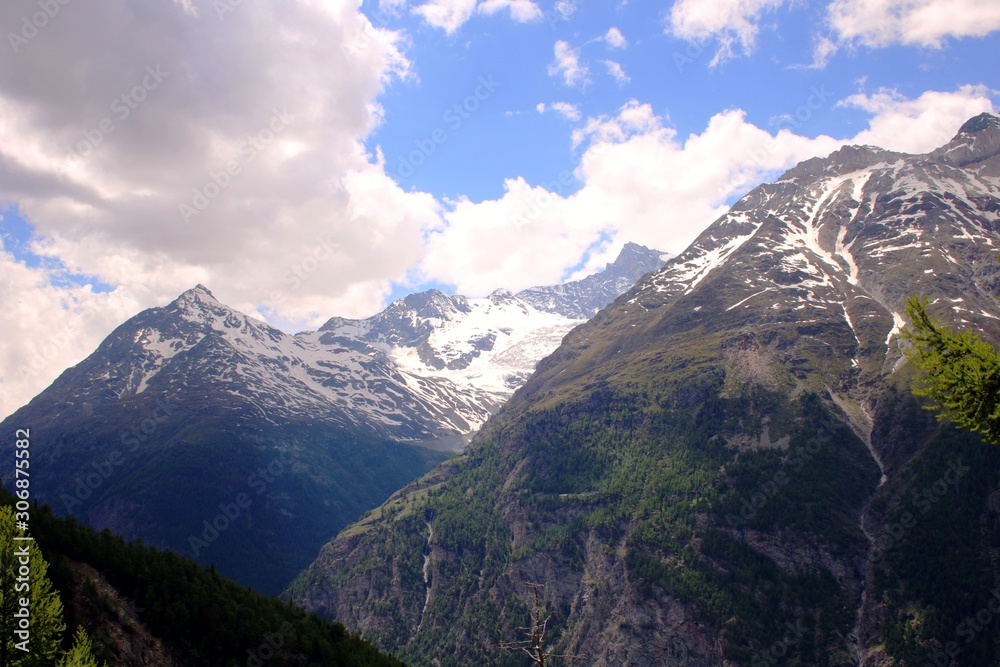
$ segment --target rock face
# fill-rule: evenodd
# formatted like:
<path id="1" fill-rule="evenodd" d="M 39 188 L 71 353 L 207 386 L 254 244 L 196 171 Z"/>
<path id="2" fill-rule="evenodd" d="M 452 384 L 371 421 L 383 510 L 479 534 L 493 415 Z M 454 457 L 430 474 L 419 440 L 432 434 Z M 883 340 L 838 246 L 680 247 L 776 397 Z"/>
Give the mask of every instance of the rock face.
<path id="1" fill-rule="evenodd" d="M 7 432 L 30 427 L 32 439 L 33 498 L 87 521 L 91 526 L 178 550 L 236 580 L 270 593 L 278 592 L 306 565 L 329 536 L 447 457 L 422 445 L 454 451 L 528 378 L 538 360 L 557 347 L 562 337 L 582 321 L 554 310 L 540 310 L 506 290 L 482 299 L 448 296 L 433 290 L 398 300 L 381 313 L 363 320 L 330 319 L 320 330 L 290 336 L 219 302 L 208 289 L 199 284 L 166 306 L 143 311 L 114 330 L 95 352 L 2 423 Z M 605 276 L 558 288 L 603 304 L 628 287 L 623 283 L 663 264 L 658 253 L 630 245 Z M 0 452 L 12 456 L 13 440 L 0 441 Z M 531 293 L 541 298 L 549 288 L 537 288 Z"/>
<path id="2" fill-rule="evenodd" d="M 1000 342 L 1000 264 L 999 119 L 985 114 L 966 123 L 952 142 L 928 155 L 905 155 L 871 147 L 850 147 L 800 164 L 775 182 L 754 189 L 680 254 L 571 334 L 470 444 L 464 455 L 402 490 L 332 540 L 286 593 L 297 603 L 342 622 L 415 665 L 522 664 L 499 646 L 518 639 L 534 605 L 527 584 L 542 584 L 550 650 L 587 665 L 826 665 L 999 664 L 994 633 L 968 625 L 1000 582 L 1000 516 L 989 501 L 1000 487 L 1000 451 L 933 419 L 910 394 L 913 372 L 901 350 L 906 298 L 927 294 L 933 316 Z"/>

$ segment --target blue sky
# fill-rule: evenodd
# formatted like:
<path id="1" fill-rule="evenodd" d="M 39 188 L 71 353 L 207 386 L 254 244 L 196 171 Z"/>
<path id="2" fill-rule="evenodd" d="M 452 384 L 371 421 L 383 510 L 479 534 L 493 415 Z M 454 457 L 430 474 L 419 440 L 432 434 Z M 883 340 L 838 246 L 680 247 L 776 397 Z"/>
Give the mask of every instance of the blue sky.
<path id="1" fill-rule="evenodd" d="M 114 327 L 143 308 L 165 304 L 198 282 L 208 286 L 221 301 L 291 332 L 316 327 L 331 316 L 366 317 L 406 293 L 434 286 L 472 296 L 565 280 L 600 269 L 629 240 L 677 254 L 746 191 L 804 159 L 827 154 L 848 143 L 868 143 L 906 152 L 927 152 L 950 139 L 965 119 L 999 105 L 1000 4 L 993 0 L 673 0 L 600 3 L 583 0 L 167 0 L 61 4 L 42 17 L 37 0 L 10 0 L 0 5 L 4 55 L 0 60 L 0 304 L 8 319 L 0 340 L 0 414 L 15 409 L 92 350 Z"/>
<path id="2" fill-rule="evenodd" d="M 812 67 L 817 28 L 823 22 L 823 5 L 784 7 L 763 14 L 753 52 L 710 67 L 720 44 L 711 38 L 691 41 L 670 34 L 670 14 L 664 3 L 579 3 L 569 19 L 549 8 L 539 20 L 519 24 L 503 14 L 476 14 L 450 34 L 427 23 L 421 16 L 401 10 L 397 15 L 372 3 L 364 8 L 372 21 L 406 33 L 412 43 L 413 77 L 392 87 L 380 99 L 385 111 L 384 123 L 365 141 L 370 150 L 381 145 L 388 171 L 396 176 L 422 144 L 435 149 L 409 177 L 397 179 L 403 187 L 428 191 L 442 197 L 466 196 L 476 200 L 501 197 L 503 179 L 519 176 L 536 185 L 550 181 L 561 171 L 575 168 L 579 154 L 570 147 L 573 122 L 553 112 L 541 114 L 535 108 L 540 103 L 566 102 L 575 106 L 583 118 L 612 115 L 630 99 L 642 100 L 667 119 L 681 137 L 703 131 L 707 119 L 723 109 L 744 109 L 747 121 L 765 129 L 777 128 L 783 116 L 794 113 L 816 89 L 829 96 L 796 131 L 806 136 L 850 137 L 866 127 L 869 113 L 836 103 L 857 92 L 891 89 L 903 97 L 915 98 L 927 90 L 952 90 L 960 83 L 982 83 L 996 87 L 996 57 L 1000 55 L 997 38 L 948 40 L 939 48 L 897 46 L 881 49 L 873 59 L 871 49 L 853 48 L 838 54 L 824 68 Z M 562 39 L 577 51 L 588 72 L 583 83 L 571 85 L 547 72 L 554 59 L 553 45 Z M 502 83 L 459 128 L 453 130 L 446 120 L 447 111 L 474 93 L 481 76 Z M 616 49 L 603 37 L 615 27 L 628 43 Z M 621 83 L 608 72 L 607 60 L 618 63 L 629 80 Z M 426 144 L 435 129 L 445 130 L 446 142 Z"/>

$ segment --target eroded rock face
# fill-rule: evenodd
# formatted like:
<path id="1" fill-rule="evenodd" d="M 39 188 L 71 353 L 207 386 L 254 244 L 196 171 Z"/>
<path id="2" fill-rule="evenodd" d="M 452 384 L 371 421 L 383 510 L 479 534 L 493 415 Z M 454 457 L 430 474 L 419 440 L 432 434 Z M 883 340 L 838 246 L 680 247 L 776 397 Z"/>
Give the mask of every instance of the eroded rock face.
<path id="1" fill-rule="evenodd" d="M 999 125 L 989 116 L 970 121 L 951 144 L 928 155 L 907 155 L 854 146 L 800 165 L 774 183 L 757 187 L 676 257 L 571 334 L 480 433 L 462 458 L 396 494 L 387 504 L 330 542 L 287 592 L 299 603 L 345 623 L 416 665 L 515 664 L 499 645 L 519 638 L 534 604 L 525 584 L 543 585 L 548 646 L 587 665 L 887 665 L 922 664 L 953 639 L 963 615 L 986 603 L 990 583 L 1000 579 L 990 532 L 1000 524 L 989 508 L 1000 474 L 1000 455 L 971 436 L 937 424 L 910 396 L 911 372 L 900 347 L 907 297 L 927 294 L 933 315 L 998 341 L 1000 270 L 1000 184 L 992 171 Z M 988 637 L 971 641 L 961 664 L 988 664 L 997 657 Z M 938 483 L 951 464 L 970 468 L 955 484 Z M 979 591 L 960 601 L 947 590 Z"/>

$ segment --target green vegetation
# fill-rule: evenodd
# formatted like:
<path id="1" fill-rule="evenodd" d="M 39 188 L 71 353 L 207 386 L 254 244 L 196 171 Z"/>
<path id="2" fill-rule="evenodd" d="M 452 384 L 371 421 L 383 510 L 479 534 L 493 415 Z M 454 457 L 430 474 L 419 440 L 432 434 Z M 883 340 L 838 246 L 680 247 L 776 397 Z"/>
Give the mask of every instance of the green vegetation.
<path id="1" fill-rule="evenodd" d="M 381 654 L 338 624 L 325 621 L 274 598 L 266 598 L 219 576 L 213 569 L 206 570 L 185 558 L 136 543 L 131 544 L 107 531 L 97 533 L 70 518 L 55 517 L 46 506 L 31 511 L 31 531 L 39 548 L 53 564 L 47 573 L 64 601 L 81 585 L 74 564 L 83 563 L 99 571 L 115 589 L 132 599 L 144 625 L 167 646 L 179 663 L 189 667 L 227 667 L 238 664 L 283 665 L 345 665 L 399 667 L 404 663 Z M 85 638 L 77 631 L 76 644 L 68 653 L 69 665 L 89 667 Z M 112 603 L 90 590 L 91 604 L 108 609 Z M 4 506 L 0 512 L 8 512 L 14 498 L 3 490 L 0 500 Z M 116 646 L 106 646 L 107 661 L 117 665 Z M 32 622 L 32 632 L 44 637 L 42 622 L 36 617 Z M 83 616 L 85 610 L 67 610 L 67 615 Z M 5 556 L 10 540 L 4 538 Z M 52 603 L 61 607 L 58 596 Z M 41 649 L 33 642 L 33 652 Z M 37 664 L 52 665 L 52 660 Z"/>
<path id="2" fill-rule="evenodd" d="M 1000 496 L 1000 448 L 984 447 L 980 436 L 945 425 L 934 428 L 933 420 L 912 400 L 901 404 L 902 419 L 927 427 L 923 448 L 903 472 L 905 488 L 887 514 L 885 528 L 874 550 L 875 598 L 889 611 L 884 627 L 886 652 L 908 665 L 943 664 L 997 665 L 1000 649 L 995 643 L 997 614 L 983 627 L 981 610 L 988 609 L 997 590 L 993 557 L 1000 547 L 1000 504 L 990 505 L 990 498 Z M 958 651 L 947 663 L 942 655 L 949 644 Z"/>
<path id="3" fill-rule="evenodd" d="M 753 335 L 725 334 L 659 324 L 621 336 L 598 319 L 569 336 L 559 359 L 541 365 L 533 379 L 477 437 L 463 462 L 429 493 L 417 485 L 340 538 L 325 560 L 302 575 L 289 592 L 298 599 L 321 591 L 370 627 L 365 637 L 417 664 L 522 665 L 518 657 L 498 650 L 531 621 L 522 593 L 525 583 L 545 584 L 545 614 L 552 614 L 545 643 L 558 653 L 592 652 L 580 650 L 580 635 L 624 642 L 671 629 L 606 616 L 613 609 L 657 609 L 689 619 L 690 636 L 711 637 L 723 658 L 736 664 L 825 665 L 856 664 L 854 634 L 863 583 L 872 597 L 875 652 L 898 665 L 941 664 L 934 651 L 961 641 L 961 664 L 998 664 L 993 628 L 969 638 L 967 620 L 991 603 L 1000 521 L 986 500 L 999 489 L 1000 448 L 981 448 L 962 465 L 948 458 L 973 451 L 980 437 L 934 421 L 903 384 L 910 370 L 905 366 L 887 380 L 877 377 L 885 356 L 850 367 L 841 353 L 858 343 L 846 325 L 824 339 L 777 321 L 753 322 Z M 641 596 L 588 617 L 584 597 Z M 938 481 L 953 464 L 976 468 L 956 485 Z M 625 564 L 626 581 L 602 568 Z M 906 511 L 918 516 L 900 533 Z M 425 583 L 424 554 L 434 554 Z M 877 455 L 885 468 L 887 482 L 881 485 Z M 861 530 L 863 515 L 876 547 Z M 928 487 L 941 502 L 926 501 Z"/>
<path id="4" fill-rule="evenodd" d="M 914 345 L 906 351 L 908 358 L 924 375 L 914 389 L 916 395 L 931 399 L 932 403 L 928 408 L 937 411 L 940 419 L 949 419 L 957 425 L 982 434 L 993 444 L 1000 444 L 1000 353 L 973 331 L 952 331 L 933 319 L 928 312 L 927 298 L 911 297 L 906 304 L 911 326 L 903 335 Z"/>
<path id="5" fill-rule="evenodd" d="M 728 398 L 721 396 L 723 374 L 671 394 L 650 389 L 623 390 L 598 382 L 572 402 L 553 403 L 488 425 L 459 471 L 429 493 L 422 493 L 419 512 L 411 499 L 400 517 L 368 518 L 365 529 L 349 533 L 365 557 L 324 584 L 339 589 L 359 577 L 378 604 L 379 627 L 364 636 L 416 663 L 439 659 L 441 666 L 523 664 L 524 656 L 497 652 L 500 644 L 518 637 L 530 611 L 515 594 L 525 581 L 510 580 L 509 572 L 581 572 L 587 557 L 587 541 L 596 537 L 608 553 L 623 547 L 630 577 L 645 596 L 663 600 L 667 595 L 691 606 L 700 622 L 719 629 L 726 658 L 746 664 L 787 635 L 790 623 L 802 636 L 786 649 L 788 665 L 821 665 L 846 652 L 845 639 L 854 621 L 853 603 L 828 569 L 819 568 L 790 573 L 742 540 L 745 530 L 793 536 L 804 544 L 820 543 L 847 563 L 867 545 L 855 522 L 879 475 L 863 443 L 812 393 L 791 401 L 760 389 Z M 760 433 L 766 425 L 775 440 L 787 434 L 789 449 L 739 453 L 727 444 L 726 433 Z M 545 643 L 564 653 L 570 602 L 548 601 L 551 618 Z M 448 554 L 434 563 L 434 598 L 424 613 L 423 560 L 430 522 L 434 526 L 434 546 Z M 774 476 L 785 481 L 767 493 L 768 502 L 750 515 L 740 510 Z M 509 514 L 521 515 L 529 538 L 514 550 Z M 322 573 L 306 572 L 289 592 L 302 594 Z"/>
<path id="6" fill-rule="evenodd" d="M 49 567 L 35 541 L 23 539 L 27 533 L 22 529 L 15 529 L 15 515 L 10 504 L 0 506 L 0 545 L 4 546 L 0 558 L 0 658 L 0 664 L 11 667 L 97 667 L 87 635 L 78 627 L 72 648 L 65 655 L 61 648 L 62 638 L 66 628 L 62 602 L 47 574 Z"/>

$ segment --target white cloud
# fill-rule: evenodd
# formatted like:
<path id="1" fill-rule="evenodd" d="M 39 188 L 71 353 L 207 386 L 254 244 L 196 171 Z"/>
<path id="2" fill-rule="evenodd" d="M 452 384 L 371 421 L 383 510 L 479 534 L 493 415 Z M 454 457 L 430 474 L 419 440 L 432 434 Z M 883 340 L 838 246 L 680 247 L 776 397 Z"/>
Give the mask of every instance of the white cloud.
<path id="1" fill-rule="evenodd" d="M 981 37 L 1000 29 L 1000 3 L 995 0 L 833 0 L 827 5 L 825 34 L 816 34 L 812 67 L 823 67 L 840 48 L 858 45 L 879 49 L 896 44 L 941 48 L 946 38 Z M 753 52 L 764 15 L 786 4 L 796 5 L 785 0 L 676 0 L 670 9 L 667 32 L 677 37 L 699 43 L 715 38 L 720 46 L 711 62 L 713 66 L 734 57 L 738 46 L 746 56 Z"/>
<path id="2" fill-rule="evenodd" d="M 623 35 L 617 27 L 611 27 L 604 36 L 604 41 L 612 48 L 617 48 L 619 49 L 628 47 L 628 41 Z"/>
<path id="3" fill-rule="evenodd" d="M 445 224 L 432 233 L 422 268 L 425 277 L 456 284 L 460 293 L 480 295 L 501 285 L 513 289 L 559 281 L 589 248 L 592 252 L 581 274 L 601 268 L 629 240 L 677 254 L 726 209 L 728 201 L 804 159 L 826 155 L 845 144 L 874 142 L 898 150 L 928 151 L 946 142 L 969 117 L 993 108 L 986 88 L 968 85 L 953 92 L 928 92 L 911 101 L 889 93 L 853 96 L 843 103 L 870 113 L 869 127 L 851 138 L 797 135 L 795 121 L 772 133 L 749 122 L 741 109 L 715 114 L 701 133 L 682 138 L 650 105 L 631 100 L 613 115 L 592 118 L 572 133 L 574 145 L 583 150 L 577 170 L 542 184 L 530 184 L 520 178 L 506 180 L 503 197 L 478 203 L 465 200 L 456 201 L 444 215 Z"/>
<path id="4" fill-rule="evenodd" d="M 450 35 L 471 18 L 476 8 L 477 0 L 432 0 L 416 7 L 411 11 L 423 17 L 424 21 L 430 25 L 444 30 Z"/>
<path id="5" fill-rule="evenodd" d="M 550 76 L 561 75 L 565 84 L 569 86 L 581 86 L 586 84 L 589 71 L 587 66 L 579 62 L 579 50 L 572 48 L 568 42 L 559 39 L 554 46 L 554 61 L 547 70 Z"/>
<path id="6" fill-rule="evenodd" d="M 630 77 L 626 75 L 626 74 L 618 62 L 610 60 L 603 60 L 602 62 L 606 67 L 610 75 L 614 77 L 619 85 L 623 85 L 630 82 Z"/>
<path id="7" fill-rule="evenodd" d="M 569 20 L 574 15 L 578 8 L 578 4 L 577 0 L 557 0 L 554 6 L 554 10 L 559 17 L 564 20 Z"/>
<path id="8" fill-rule="evenodd" d="M 3 379 L 0 412 L 16 408 L 93 348 L 115 325 L 144 307 L 163 304 L 199 281 L 209 286 L 222 300 L 250 312 L 271 304 L 282 321 L 312 326 L 334 313 L 364 315 L 377 310 L 392 281 L 406 282 L 408 271 L 420 261 L 423 231 L 439 225 L 439 204 L 427 194 L 403 192 L 384 172 L 378 156 L 367 155 L 362 142 L 382 119 L 376 98 L 391 79 L 408 75 L 409 63 L 399 48 L 399 35 L 373 27 L 352 2 L 266 1 L 242 4 L 219 16 L 212 1 L 149 3 L 138 1 L 98 5 L 66 5 L 39 35 L 0 62 L 0 201 L 16 202 L 19 212 L 35 226 L 37 242 L 2 256 L 5 284 L 0 303 L 5 312 L 36 312 L 6 324 L 0 339 Z M 25 254 L 40 255 L 113 288 L 109 295 L 67 285 L 60 271 L 26 267 Z M 50 340 L 83 313 L 92 315 L 32 373 L 23 377 L 14 361 L 40 358 L 31 347 Z M 38 6 L 30 0 L 18 0 L 0 4 L 0 24 L 13 25 Z M 180 206 L 190 206 L 186 222 Z"/>
<path id="9" fill-rule="evenodd" d="M 477 0 L 431 0 L 416 7 L 412 11 L 420 16 L 430 25 L 444 30 L 449 34 L 454 33 L 477 12 L 482 14 L 493 15 L 505 10 L 509 11 L 511 17 L 515 22 L 524 23 L 536 21 L 543 18 L 543 12 L 533 0 Z"/>
<path id="10" fill-rule="evenodd" d="M 816 43 L 813 50 L 813 63 L 808 67 L 815 68 L 824 68 L 839 49 L 839 45 L 828 37 L 820 35 L 815 38 Z"/>
<path id="11" fill-rule="evenodd" d="M 765 13 L 776 9 L 784 4 L 786 0 L 676 0 L 670 11 L 668 31 L 676 37 L 699 43 L 709 39 L 717 39 L 721 46 L 711 62 L 713 66 L 732 58 L 735 54 L 734 46 L 738 43 L 745 54 L 750 54 L 754 49 L 761 16 Z"/>
<path id="12" fill-rule="evenodd" d="M 841 43 L 855 43 L 874 48 L 900 44 L 940 48 L 947 37 L 981 37 L 1000 29 L 1000 3 L 995 0 L 835 0 L 828 6 L 828 23 Z"/>
<path id="13" fill-rule="evenodd" d="M 557 113 L 570 121 L 576 121 L 581 118 L 581 114 L 580 110 L 577 106 L 567 102 L 559 101 L 547 105 L 543 103 L 536 104 L 536 108 L 539 113 L 545 113 L 549 110 Z"/>
<path id="14" fill-rule="evenodd" d="M 479 6 L 478 11 L 485 14 L 492 15 L 505 9 L 509 10 L 511 17 L 515 22 L 522 23 L 526 23 L 539 20 L 543 18 L 543 13 L 536 3 L 531 0 L 486 0 Z"/>
<path id="15" fill-rule="evenodd" d="M 883 89 L 871 95 L 860 93 L 851 96 L 842 101 L 840 105 L 858 108 L 873 115 L 868 128 L 852 138 L 852 143 L 873 145 L 902 152 L 913 153 L 929 152 L 950 140 L 964 120 L 984 112 L 992 112 L 994 108 L 988 87 L 981 85 L 965 85 L 953 93 L 934 91 L 927 91 L 915 100 L 907 99 L 894 90 Z"/>
<path id="16" fill-rule="evenodd" d="M 0 340 L 0 414 L 5 416 L 20 406 L 55 379 L 62 370 L 77 363 L 93 350 L 104 337 L 125 319 L 133 315 L 145 305 L 135 297 L 116 292 L 109 294 L 96 294 L 88 287 L 65 288 L 52 285 L 48 271 L 28 268 L 6 249 L 0 250 L 0 304 L 5 314 L 4 330 Z"/>

